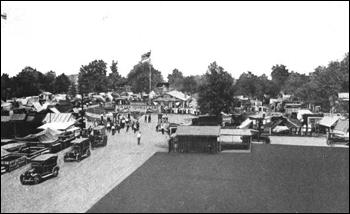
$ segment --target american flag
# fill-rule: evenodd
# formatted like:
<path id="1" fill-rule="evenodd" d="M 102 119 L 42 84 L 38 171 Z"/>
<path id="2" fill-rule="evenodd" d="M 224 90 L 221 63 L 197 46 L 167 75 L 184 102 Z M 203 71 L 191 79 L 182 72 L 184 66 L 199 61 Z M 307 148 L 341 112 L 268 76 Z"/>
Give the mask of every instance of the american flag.
<path id="1" fill-rule="evenodd" d="M 149 59 L 151 54 L 151 51 L 150 51 L 146 53 L 141 56 L 141 61 L 144 61 Z"/>

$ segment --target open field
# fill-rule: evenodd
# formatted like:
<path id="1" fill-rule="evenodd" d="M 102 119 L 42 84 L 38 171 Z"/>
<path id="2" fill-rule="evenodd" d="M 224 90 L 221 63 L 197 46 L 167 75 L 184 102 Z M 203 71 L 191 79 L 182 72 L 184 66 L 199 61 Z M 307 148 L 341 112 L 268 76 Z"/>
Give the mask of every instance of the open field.
<path id="1" fill-rule="evenodd" d="M 87 212 L 294 212 L 349 212 L 349 149 L 337 148 L 274 145 L 263 145 L 253 144 L 252 154 L 221 154 L 215 155 L 193 154 L 173 154 L 157 153 L 123 182 L 112 190 Z"/>

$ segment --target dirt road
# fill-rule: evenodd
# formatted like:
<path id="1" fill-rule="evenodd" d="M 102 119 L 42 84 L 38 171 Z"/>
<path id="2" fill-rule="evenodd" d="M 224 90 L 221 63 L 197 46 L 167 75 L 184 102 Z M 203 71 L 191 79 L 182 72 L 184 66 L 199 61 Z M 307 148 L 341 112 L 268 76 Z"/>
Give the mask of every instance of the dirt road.
<path id="1" fill-rule="evenodd" d="M 20 174 L 24 172 L 29 166 L 23 167 L 12 172 L 1 176 L 1 212 L 74 212 L 85 212 L 101 198 L 138 168 L 156 152 L 163 151 L 167 151 L 167 145 L 166 136 L 155 132 L 156 115 L 152 117 L 152 123 L 144 123 L 143 117 L 140 120 L 140 131 L 142 132 L 141 145 L 137 145 L 137 140 L 136 135 L 130 130 L 127 134 L 125 129 L 113 136 L 108 132 L 108 143 L 106 147 L 96 148 L 90 157 L 83 160 L 80 163 L 76 162 L 63 163 L 63 156 L 65 151 L 59 152 L 59 160 L 61 169 L 58 177 L 49 179 L 38 185 L 21 185 L 19 179 Z"/>

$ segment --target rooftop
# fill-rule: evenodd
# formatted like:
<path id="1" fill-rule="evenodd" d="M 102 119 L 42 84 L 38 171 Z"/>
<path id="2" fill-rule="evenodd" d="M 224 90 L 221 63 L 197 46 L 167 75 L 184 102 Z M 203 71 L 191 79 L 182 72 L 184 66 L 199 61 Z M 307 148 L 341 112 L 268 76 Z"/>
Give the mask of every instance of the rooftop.
<path id="1" fill-rule="evenodd" d="M 177 129 L 177 133 L 176 131 L 177 136 L 219 136 L 220 134 L 220 127 L 218 126 L 179 126 Z"/>

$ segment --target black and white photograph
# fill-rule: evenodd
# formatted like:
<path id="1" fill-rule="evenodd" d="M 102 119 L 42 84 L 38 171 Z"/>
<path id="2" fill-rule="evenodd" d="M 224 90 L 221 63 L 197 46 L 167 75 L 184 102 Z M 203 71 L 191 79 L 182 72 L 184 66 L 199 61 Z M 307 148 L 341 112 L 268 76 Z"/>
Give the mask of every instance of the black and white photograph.
<path id="1" fill-rule="evenodd" d="M 349 213 L 349 1 L 1 1 L 1 213 Z"/>

